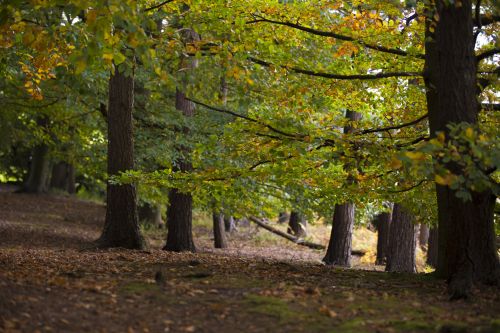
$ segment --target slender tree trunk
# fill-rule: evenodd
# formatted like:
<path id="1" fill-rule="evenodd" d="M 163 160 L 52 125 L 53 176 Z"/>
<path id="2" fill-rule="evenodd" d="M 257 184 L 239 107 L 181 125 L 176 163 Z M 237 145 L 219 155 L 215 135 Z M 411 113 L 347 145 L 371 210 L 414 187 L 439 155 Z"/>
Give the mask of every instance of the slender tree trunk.
<path id="1" fill-rule="evenodd" d="M 416 273 L 416 264 L 415 259 L 417 235 L 417 228 L 414 222 L 414 216 L 410 213 L 400 204 L 394 204 L 391 226 L 390 225 L 388 252 L 387 259 L 386 271 L 393 272 L 399 272 Z"/>
<path id="2" fill-rule="evenodd" d="M 214 240 L 214 244 L 215 248 L 228 248 L 225 232 L 224 219 L 224 215 L 221 213 L 213 212 L 213 226 Z"/>
<path id="3" fill-rule="evenodd" d="M 42 143 L 34 147 L 32 155 L 31 160 L 28 179 L 24 187 L 23 192 L 32 193 L 43 193 L 47 192 L 48 188 L 47 184 L 50 177 L 50 170 L 49 149 L 46 144 Z"/>
<path id="4" fill-rule="evenodd" d="M 336 205 L 333 218 L 332 231 L 326 255 L 323 259 L 323 262 L 328 265 L 335 265 L 349 267 L 351 266 L 352 238 L 352 233 L 354 224 L 355 212 L 354 204 L 350 203 L 346 203 L 341 205 Z"/>
<path id="5" fill-rule="evenodd" d="M 328 247 L 327 252 L 322 261 L 329 265 L 336 265 L 350 267 L 351 265 L 352 239 L 352 233 L 354 222 L 355 207 L 353 203 L 344 203 L 335 205 L 332 230 Z M 352 122 L 361 120 L 361 114 L 357 112 L 348 110 L 345 116 Z M 353 129 L 349 123 L 344 129 L 344 133 L 350 133 Z M 354 166 L 346 165 L 345 169 L 350 169 Z M 348 177 L 348 181 L 353 183 L 352 177 Z"/>
<path id="6" fill-rule="evenodd" d="M 304 237 L 307 235 L 306 228 L 306 222 L 303 216 L 303 215 L 296 211 L 292 211 L 290 215 L 288 227 L 288 233 L 289 233 L 297 237 Z"/>
<path id="7" fill-rule="evenodd" d="M 428 225 L 424 224 L 421 224 L 419 230 L 419 244 L 421 248 L 426 248 L 428 244 L 429 238 L 429 229 Z"/>
<path id="8" fill-rule="evenodd" d="M 445 0 L 437 0 L 435 12 L 429 13 L 428 17 L 440 17 L 435 24 L 434 35 L 427 28 L 426 48 L 426 81 L 430 128 L 432 137 L 439 131 L 444 132 L 448 140 L 449 124 L 465 122 L 476 125 L 479 107 L 477 99 L 477 65 L 475 56 L 472 15 L 472 4 L 470 0 L 462 0 L 459 6 Z M 500 265 L 495 246 L 493 211 L 496 198 L 490 190 L 479 192 L 471 191 L 472 199 L 466 202 L 456 196 L 456 191 L 446 186 L 436 185 L 438 208 L 438 228 L 439 244 L 437 274 L 449 281 L 449 291 L 452 298 L 466 298 L 473 282 L 482 282 L 490 284 L 500 284 Z M 458 164 L 448 163 L 447 168 L 453 173 L 458 175 L 466 173 Z M 427 27 L 431 24 L 428 19 Z"/>
<path id="9" fill-rule="evenodd" d="M 374 223 L 377 230 L 377 250 L 376 265 L 382 265 L 386 264 L 388 248 L 388 245 L 390 226 L 392 218 L 392 213 L 388 212 L 378 214 L 375 218 Z"/>
<path id="10" fill-rule="evenodd" d="M 430 266 L 435 268 L 437 267 L 438 257 L 438 231 L 437 227 L 434 227 L 430 229 L 429 233 L 428 246 L 426 263 Z"/>
<path id="11" fill-rule="evenodd" d="M 116 69 L 115 73 L 111 75 L 109 83 L 108 130 L 108 176 L 117 175 L 121 172 L 134 168 L 133 132 L 132 117 L 134 81 L 133 76 L 127 76 Z M 121 247 L 135 249 L 144 248 L 145 244 L 139 229 L 136 201 L 136 190 L 134 185 L 130 184 L 117 185 L 107 182 L 107 197 L 106 218 L 102 234 L 98 241 L 98 246 L 106 248 L 111 247 Z"/>

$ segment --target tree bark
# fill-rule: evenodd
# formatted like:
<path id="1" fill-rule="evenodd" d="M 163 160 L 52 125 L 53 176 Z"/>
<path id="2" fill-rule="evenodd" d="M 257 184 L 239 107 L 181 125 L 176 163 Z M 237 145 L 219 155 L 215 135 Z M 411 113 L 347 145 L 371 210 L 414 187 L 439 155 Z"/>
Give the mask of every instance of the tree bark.
<path id="1" fill-rule="evenodd" d="M 414 216 L 409 212 L 400 204 L 394 204 L 391 226 L 390 227 L 388 249 L 386 271 L 391 272 L 399 272 L 416 273 L 416 264 L 415 260 L 417 235 L 417 228 L 414 222 Z"/>
<path id="2" fill-rule="evenodd" d="M 341 205 L 336 205 L 333 218 L 332 231 L 326 255 L 323 259 L 323 262 L 328 265 L 335 265 L 349 267 L 351 266 L 352 236 L 352 232 L 354 224 L 355 212 L 355 206 L 351 203 L 346 203 Z"/>
<path id="3" fill-rule="evenodd" d="M 23 192 L 32 193 L 44 193 L 48 191 L 48 182 L 50 175 L 50 169 L 49 148 L 46 144 L 42 143 L 33 148 L 29 173 L 28 179 L 25 185 L 24 184 Z"/>
<path id="4" fill-rule="evenodd" d="M 421 224 L 419 230 L 419 244 L 421 248 L 425 248 L 428 246 L 429 236 L 429 229 L 428 225 L 424 224 Z"/>
<path id="5" fill-rule="evenodd" d="M 460 7 L 443 0 L 437 0 L 435 12 L 429 13 L 428 17 L 433 17 L 436 12 L 439 19 L 435 24 L 435 36 L 430 31 L 428 18 L 426 45 L 426 76 L 427 98 L 431 136 L 435 136 L 438 131 L 444 132 L 448 140 L 449 125 L 463 122 L 476 125 L 479 107 L 477 99 L 477 66 L 474 51 L 472 4 L 470 0 L 462 0 Z M 455 299 L 467 297 L 474 282 L 493 284 L 500 284 L 500 266 L 495 246 L 493 211 L 496 198 L 490 190 L 479 192 L 471 191 L 472 199 L 466 202 L 456 196 L 456 191 L 448 187 L 436 184 L 438 211 L 438 230 L 439 244 L 437 274 L 448 280 L 450 296 Z M 448 163 L 446 168 L 456 175 L 465 174 L 465 172 L 458 164 Z"/>
<path id="6" fill-rule="evenodd" d="M 377 230 L 377 250 L 376 265 L 382 265 L 386 264 L 388 248 L 388 245 L 390 226 L 392 218 L 392 213 L 388 212 L 384 212 L 379 214 L 375 217 L 374 224 Z"/>
<path id="7" fill-rule="evenodd" d="M 303 215 L 296 211 L 292 211 L 290 215 L 288 226 L 288 233 L 289 233 L 297 237 L 303 237 L 307 236 L 306 227 L 306 222 L 303 216 Z"/>
<path id="8" fill-rule="evenodd" d="M 352 233 L 354 222 L 355 207 L 353 203 L 343 203 L 335 206 L 331 236 L 326 254 L 322 261 L 329 265 L 336 265 L 350 267 L 351 265 L 352 237 Z M 361 114 L 357 112 L 348 110 L 346 113 L 346 117 L 350 122 L 359 121 L 361 118 Z M 353 128 L 349 123 L 344 129 L 344 133 L 348 134 L 352 132 Z M 345 169 L 350 169 L 354 166 L 346 165 Z M 348 177 L 348 182 L 353 182 L 352 177 Z"/>
<path id="9" fill-rule="evenodd" d="M 434 227 L 430 229 L 429 235 L 428 246 L 426 263 L 430 266 L 435 268 L 437 267 L 438 257 L 438 231 L 437 227 Z"/>
<path id="10" fill-rule="evenodd" d="M 225 232 L 224 220 L 224 216 L 222 213 L 218 212 L 213 212 L 213 226 L 214 240 L 214 244 L 215 248 L 228 248 Z"/>
<path id="11" fill-rule="evenodd" d="M 75 171 L 73 165 L 63 161 L 57 163 L 52 166 L 52 174 L 51 176 L 50 187 L 62 190 L 67 192 L 71 194 L 75 193 Z"/>
<path id="12" fill-rule="evenodd" d="M 174 188 L 169 191 L 169 205 L 167 211 L 167 239 L 166 244 L 163 249 L 165 250 L 179 252 L 188 251 L 195 252 L 196 250 L 193 240 L 192 233 L 192 195 L 189 193 L 183 193 L 178 189 Z M 194 104 L 186 99 L 185 94 L 177 88 L 176 95 L 176 109 L 182 112 L 184 116 L 189 117 L 194 116 Z M 174 170 L 184 172 L 190 172 L 192 169 L 191 161 L 189 159 L 189 149 L 184 146 L 178 147 L 182 155 L 174 166 Z M 189 132 L 185 127 L 183 131 L 186 136 Z"/>
<path id="13" fill-rule="evenodd" d="M 114 176 L 124 171 L 134 169 L 133 133 L 132 116 L 134 81 L 133 76 L 127 76 L 115 69 L 115 73 L 111 75 L 109 83 L 108 130 L 108 164 L 107 168 L 108 176 Z M 121 247 L 133 249 L 141 249 L 145 247 L 145 243 L 140 233 L 138 219 L 136 201 L 136 190 L 134 184 L 112 184 L 108 182 L 107 187 L 107 196 L 106 217 L 103 231 L 97 242 L 99 247 L 107 248 L 112 247 Z"/>

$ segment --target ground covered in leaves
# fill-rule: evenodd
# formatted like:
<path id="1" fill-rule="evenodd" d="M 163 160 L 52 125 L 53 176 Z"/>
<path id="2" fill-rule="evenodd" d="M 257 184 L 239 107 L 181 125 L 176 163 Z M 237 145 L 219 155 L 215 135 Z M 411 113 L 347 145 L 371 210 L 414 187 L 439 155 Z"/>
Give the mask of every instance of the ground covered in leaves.
<path id="1" fill-rule="evenodd" d="M 99 235 L 105 212 L 103 205 L 69 197 L 49 195 L 39 196 L 1 192 L 0 197 L 0 332 L 236 332 L 448 332 L 500 332 L 500 295 L 496 289 L 476 290 L 473 299 L 466 301 L 448 302 L 444 282 L 423 274 L 413 275 L 389 274 L 374 270 L 362 260 L 356 259 L 357 269 L 343 270 L 320 265 L 321 251 L 308 250 L 282 240 L 270 240 L 254 227 L 242 228 L 231 238 L 229 250 L 212 250 L 208 225 L 199 225 L 194 229 L 199 253 L 168 253 L 160 250 L 162 232 L 146 230 L 152 248 L 146 251 L 115 250 L 93 250 L 92 243 Z"/>

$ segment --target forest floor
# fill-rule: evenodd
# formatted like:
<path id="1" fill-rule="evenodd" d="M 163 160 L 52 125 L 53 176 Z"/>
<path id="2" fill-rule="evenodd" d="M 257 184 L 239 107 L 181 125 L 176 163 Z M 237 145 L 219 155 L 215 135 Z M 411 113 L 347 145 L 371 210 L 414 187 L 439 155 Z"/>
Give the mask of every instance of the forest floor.
<path id="1" fill-rule="evenodd" d="M 121 249 L 97 250 L 92 248 L 92 241 L 98 237 L 103 223 L 105 210 L 103 205 L 70 197 L 52 195 L 38 196 L 0 191 L 0 332 L 307 332 L 500 332 L 500 295 L 497 289 L 474 290 L 474 298 L 464 301 L 448 302 L 445 283 L 426 274 L 407 275 L 385 273 L 362 258 L 355 261 L 355 269 L 330 268 L 320 264 L 322 252 L 302 248 L 254 227 L 242 228 L 230 238 L 230 250 L 215 250 L 211 248 L 210 231 L 206 224 L 197 224 L 194 231 L 199 253 L 170 253 L 160 250 L 166 230 L 145 230 L 152 248 L 146 251 L 134 251 Z"/>

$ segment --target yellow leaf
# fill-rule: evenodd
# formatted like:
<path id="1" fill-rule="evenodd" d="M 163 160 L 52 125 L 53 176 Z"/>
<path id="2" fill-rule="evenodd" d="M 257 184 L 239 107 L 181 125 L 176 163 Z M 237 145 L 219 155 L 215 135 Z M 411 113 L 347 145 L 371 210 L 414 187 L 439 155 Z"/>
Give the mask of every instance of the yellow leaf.
<path id="1" fill-rule="evenodd" d="M 409 151 L 404 154 L 409 158 L 413 160 L 421 160 L 425 159 L 425 155 L 421 152 L 413 152 Z"/>
<path id="2" fill-rule="evenodd" d="M 394 157 L 393 157 L 390 163 L 390 167 L 393 169 L 398 169 L 402 167 L 403 165 L 403 163 L 398 158 Z"/>
<path id="3" fill-rule="evenodd" d="M 453 174 L 450 173 L 443 176 L 436 174 L 435 177 L 435 181 L 437 184 L 449 186 L 450 185 L 453 183 L 456 177 L 454 174 Z"/>
<path id="4" fill-rule="evenodd" d="M 445 135 L 444 132 L 441 132 L 437 133 L 437 140 L 442 143 L 444 143 L 445 139 Z"/>
<path id="5" fill-rule="evenodd" d="M 474 138 L 474 132 L 473 128 L 469 127 L 468 127 L 465 132 L 466 137 L 470 139 Z"/>

